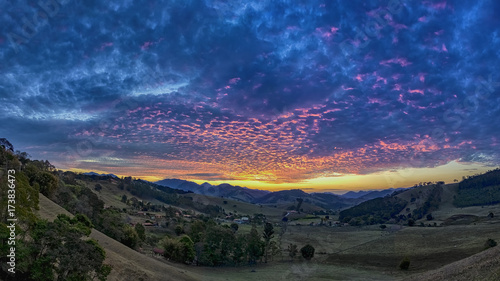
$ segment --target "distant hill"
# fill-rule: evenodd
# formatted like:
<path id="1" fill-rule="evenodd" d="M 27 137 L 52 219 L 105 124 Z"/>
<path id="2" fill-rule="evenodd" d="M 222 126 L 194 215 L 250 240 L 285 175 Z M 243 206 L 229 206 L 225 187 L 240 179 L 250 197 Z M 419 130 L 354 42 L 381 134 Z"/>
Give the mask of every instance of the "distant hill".
<path id="1" fill-rule="evenodd" d="M 363 196 L 366 195 L 372 191 L 360 190 L 362 191 L 350 191 L 344 194 L 340 195 L 341 197 L 348 198 L 358 198 Z"/>
<path id="2" fill-rule="evenodd" d="M 113 174 L 100 174 L 93 172 L 88 172 L 86 173 L 82 173 L 83 175 L 94 176 L 101 176 L 105 177 L 108 176 L 113 178 L 117 178 L 119 177 Z"/>
<path id="3" fill-rule="evenodd" d="M 235 186 L 226 183 L 218 185 L 212 185 L 208 183 L 198 184 L 194 182 L 184 180 L 176 179 L 165 179 L 154 183 L 159 185 L 191 192 L 204 195 L 211 196 L 228 198 L 246 202 L 253 203 L 257 201 L 257 199 L 270 193 L 270 191 L 251 189 L 245 187 Z"/>
<path id="4" fill-rule="evenodd" d="M 263 190 L 251 189 L 239 186 L 235 186 L 225 183 L 217 185 L 212 185 L 208 183 L 198 184 L 194 182 L 180 179 L 165 179 L 160 181 L 154 182 L 158 185 L 209 196 L 222 197 L 252 203 L 265 204 L 288 203 L 295 203 L 297 198 L 302 198 L 304 202 L 328 209 L 344 209 L 374 198 L 383 197 L 401 189 L 395 189 L 368 191 L 348 192 L 347 196 L 343 195 L 342 196 L 330 193 L 307 193 L 299 189 L 287 190 L 272 192 Z"/>
<path id="5" fill-rule="evenodd" d="M 368 200 L 389 195 L 396 191 L 404 189 L 405 188 L 399 188 L 395 189 L 391 188 L 390 189 L 380 190 L 372 190 L 374 191 L 367 190 L 363 190 L 355 192 L 356 191 L 350 191 L 344 194 L 340 195 L 340 196 L 344 198 L 359 199 Z"/>

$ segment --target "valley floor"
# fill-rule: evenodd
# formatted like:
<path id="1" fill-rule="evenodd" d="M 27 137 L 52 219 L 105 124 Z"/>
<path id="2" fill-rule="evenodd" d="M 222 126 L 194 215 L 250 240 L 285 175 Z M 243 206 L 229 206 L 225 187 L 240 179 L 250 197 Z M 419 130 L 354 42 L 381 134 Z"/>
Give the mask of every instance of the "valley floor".
<path id="1" fill-rule="evenodd" d="M 475 276 L 485 277 L 476 280 L 498 280 L 500 263 L 499 257 L 500 247 L 495 248 L 482 252 L 486 239 L 491 238 L 500 241 L 500 219 L 481 219 L 473 223 L 435 227 L 404 227 L 388 225 L 387 230 L 382 230 L 377 226 L 351 227 L 300 226 L 291 224 L 281 239 L 281 246 L 283 250 L 291 243 L 297 244 L 299 248 L 308 243 L 314 246 L 316 250 L 315 256 L 310 262 L 298 257 L 292 262 L 284 250 L 282 257 L 275 257 L 267 264 L 259 264 L 255 266 L 229 267 L 214 268 L 189 266 L 167 262 L 162 258 L 145 255 L 131 249 L 95 230 L 92 231 L 91 237 L 95 239 L 105 248 L 107 255 L 106 263 L 113 265 L 113 270 L 108 280 L 245 280 L 419 280 L 447 280 L 451 275 L 453 280 L 471 280 Z M 40 194 L 40 217 L 53 220 L 59 213 L 69 212 Z M 410 257 L 411 264 L 409 271 L 402 271 L 397 268 L 399 263 L 404 256 Z M 470 279 L 460 279 L 459 276 L 468 276 Z M 277 226 L 276 235 L 281 230 Z"/>

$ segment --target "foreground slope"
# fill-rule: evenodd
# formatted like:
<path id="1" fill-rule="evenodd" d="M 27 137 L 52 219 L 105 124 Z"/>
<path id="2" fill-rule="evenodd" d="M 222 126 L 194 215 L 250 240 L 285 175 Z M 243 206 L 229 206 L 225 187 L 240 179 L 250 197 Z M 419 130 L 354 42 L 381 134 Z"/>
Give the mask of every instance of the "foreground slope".
<path id="1" fill-rule="evenodd" d="M 113 269 L 111 273 L 107 278 L 111 281 L 119 281 L 158 280 L 202 280 L 202 278 L 196 274 L 174 267 L 156 259 L 139 253 L 110 238 L 97 230 L 93 229 L 90 237 L 96 240 L 106 250 L 106 259 L 105 263 L 112 265 Z M 52 220 L 56 218 L 58 214 L 64 214 L 72 216 L 68 211 L 53 202 L 40 193 L 39 198 L 39 207 L 40 205 L 39 215 L 44 219 Z"/>
<path id="2" fill-rule="evenodd" d="M 444 266 L 438 269 L 426 272 L 404 280 L 407 281 L 436 281 L 443 280 L 468 281 L 472 280 L 491 281 L 500 280 L 500 247 L 497 246 L 469 257 Z"/>

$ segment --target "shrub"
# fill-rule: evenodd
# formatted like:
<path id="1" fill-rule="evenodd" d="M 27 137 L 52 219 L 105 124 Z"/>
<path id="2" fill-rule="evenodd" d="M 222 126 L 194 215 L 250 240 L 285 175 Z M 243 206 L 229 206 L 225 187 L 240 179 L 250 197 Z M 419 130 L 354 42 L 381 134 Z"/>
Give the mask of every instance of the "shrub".
<path id="1" fill-rule="evenodd" d="M 410 259 L 407 257 L 406 257 L 400 262 L 399 267 L 402 270 L 408 270 L 410 265 Z"/>
<path id="2" fill-rule="evenodd" d="M 485 243 L 485 247 L 486 249 L 491 248 L 497 246 L 497 242 L 495 240 L 491 239 L 487 239 L 487 241 Z"/>
<path id="3" fill-rule="evenodd" d="M 177 225 L 174 230 L 177 236 L 179 236 L 184 233 L 184 230 L 182 226 L 181 225 Z"/>
<path id="4" fill-rule="evenodd" d="M 415 225 L 415 221 L 413 219 L 409 219 L 408 222 L 408 226 L 410 226 L 410 227 Z"/>
<path id="5" fill-rule="evenodd" d="M 302 247 L 300 251 L 302 255 L 306 260 L 310 260 L 313 256 L 314 257 L 315 248 L 312 246 L 308 244 L 303 247 Z"/>

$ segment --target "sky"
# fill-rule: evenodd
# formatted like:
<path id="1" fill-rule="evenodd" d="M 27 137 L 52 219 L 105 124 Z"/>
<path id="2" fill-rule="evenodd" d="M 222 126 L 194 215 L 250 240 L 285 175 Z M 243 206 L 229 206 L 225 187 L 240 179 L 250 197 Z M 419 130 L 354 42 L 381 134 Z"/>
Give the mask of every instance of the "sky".
<path id="1" fill-rule="evenodd" d="M 495 0 L 473 1 L 423 1 L 401 0 L 359 1 L 208 0 L 190 1 L 98 1 L 58 0 L 30 1 L 0 1 L 0 136 L 9 139 L 18 150 L 27 152 L 35 159 L 46 159 L 62 170 L 103 172 L 152 180 L 179 178 L 199 182 L 226 183 L 271 190 L 301 188 L 307 191 L 339 191 L 410 186 L 423 181 L 444 180 L 448 182 L 500 166 L 500 33 L 500 2 Z"/>

